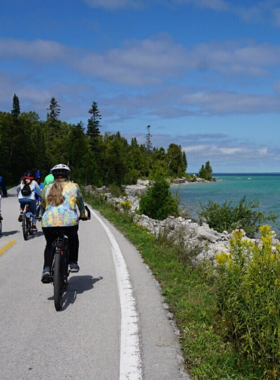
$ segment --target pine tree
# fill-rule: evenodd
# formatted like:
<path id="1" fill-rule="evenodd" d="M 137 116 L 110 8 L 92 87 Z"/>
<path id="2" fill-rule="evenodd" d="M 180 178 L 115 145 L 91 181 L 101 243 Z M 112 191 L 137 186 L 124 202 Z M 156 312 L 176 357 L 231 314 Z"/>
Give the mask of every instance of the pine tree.
<path id="1" fill-rule="evenodd" d="M 98 138 L 100 134 L 100 128 L 99 130 L 100 125 L 100 121 L 102 118 L 98 108 L 97 102 L 93 102 L 91 107 L 89 111 L 88 111 L 91 115 L 90 119 L 88 119 L 87 134 L 90 140 L 89 144 L 90 146 L 91 151 L 96 152 L 99 150 L 98 143 Z"/>
<path id="2" fill-rule="evenodd" d="M 199 175 L 200 178 L 202 178 L 206 180 L 211 180 L 212 178 L 212 168 L 209 161 L 207 161 L 205 165 L 205 167 L 203 164 L 200 170 L 198 175 Z"/>
<path id="3" fill-rule="evenodd" d="M 185 173 L 184 167 L 183 156 L 181 149 L 181 146 L 173 143 L 169 145 L 167 152 L 167 157 L 168 163 L 167 165 L 169 173 L 172 176 L 179 176 L 179 177 Z"/>
<path id="4" fill-rule="evenodd" d="M 187 160 L 185 151 L 183 151 L 182 156 L 184 168 L 185 173 L 187 170 Z"/>
<path id="5" fill-rule="evenodd" d="M 46 110 L 51 111 L 47 113 L 47 119 L 49 122 L 54 124 L 58 122 L 59 118 L 60 111 L 60 107 L 54 97 L 52 97 L 50 101 L 50 104 L 48 109 Z"/>
<path id="6" fill-rule="evenodd" d="M 91 107 L 89 111 L 88 111 L 91 115 L 90 119 L 88 119 L 87 134 L 90 137 L 95 138 L 100 135 L 100 129 L 99 131 L 100 121 L 102 118 L 100 113 L 96 102 L 93 102 Z"/>
<path id="7" fill-rule="evenodd" d="M 13 99 L 13 107 L 11 113 L 13 117 L 14 120 L 18 120 L 18 118 L 20 114 L 20 106 L 19 99 L 16 94 L 14 94 Z"/>
<path id="8" fill-rule="evenodd" d="M 208 179 L 211 179 L 212 177 L 212 168 L 209 161 L 207 161 L 205 167 L 206 170 L 208 174 Z"/>
<path id="9" fill-rule="evenodd" d="M 152 135 L 150 133 L 150 128 L 151 128 L 149 124 L 147 127 L 146 142 L 146 147 L 148 155 L 151 155 L 152 151 L 152 144 L 151 139 Z"/>

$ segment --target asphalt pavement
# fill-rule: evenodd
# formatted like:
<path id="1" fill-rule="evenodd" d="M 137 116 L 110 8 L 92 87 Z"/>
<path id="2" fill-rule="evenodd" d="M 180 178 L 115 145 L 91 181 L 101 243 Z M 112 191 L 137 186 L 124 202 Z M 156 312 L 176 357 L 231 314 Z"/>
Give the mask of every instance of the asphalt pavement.
<path id="1" fill-rule="evenodd" d="M 42 284 L 40 280 L 43 266 L 43 255 L 45 242 L 40 223 L 38 223 L 38 232 L 24 242 L 21 225 L 18 221 L 19 207 L 16 195 L 16 189 L 11 189 L 8 198 L 2 199 L 3 230 L 0 239 L 0 380 L 93 380 L 180 380 L 189 378 L 182 370 L 182 359 L 177 336 L 164 306 L 159 287 L 134 246 L 114 227 L 97 212 L 92 209 L 92 217 L 90 221 L 79 223 L 79 238 L 80 242 L 79 257 L 80 273 L 70 275 L 68 288 L 63 297 L 63 308 L 58 312 L 54 309 L 53 284 Z"/>

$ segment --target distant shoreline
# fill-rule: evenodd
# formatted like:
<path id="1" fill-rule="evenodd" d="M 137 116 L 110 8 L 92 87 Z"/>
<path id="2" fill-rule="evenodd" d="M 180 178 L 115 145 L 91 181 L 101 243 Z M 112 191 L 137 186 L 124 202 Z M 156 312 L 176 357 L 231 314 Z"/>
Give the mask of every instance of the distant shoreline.
<path id="1" fill-rule="evenodd" d="M 271 176 L 271 175 L 275 176 L 279 176 L 280 174 L 280 172 L 270 172 L 268 173 L 212 173 L 214 177 L 222 175 L 231 176 Z"/>

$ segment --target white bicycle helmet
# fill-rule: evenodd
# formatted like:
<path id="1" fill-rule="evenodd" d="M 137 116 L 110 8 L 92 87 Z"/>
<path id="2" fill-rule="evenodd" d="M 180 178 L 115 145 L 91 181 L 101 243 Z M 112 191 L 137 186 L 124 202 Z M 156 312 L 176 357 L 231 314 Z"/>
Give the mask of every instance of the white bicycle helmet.
<path id="1" fill-rule="evenodd" d="M 67 165 L 63 164 L 56 164 L 52 169 L 52 171 L 51 171 L 55 179 L 56 178 L 64 178 L 62 177 L 68 178 L 68 176 L 71 171 L 69 167 Z"/>

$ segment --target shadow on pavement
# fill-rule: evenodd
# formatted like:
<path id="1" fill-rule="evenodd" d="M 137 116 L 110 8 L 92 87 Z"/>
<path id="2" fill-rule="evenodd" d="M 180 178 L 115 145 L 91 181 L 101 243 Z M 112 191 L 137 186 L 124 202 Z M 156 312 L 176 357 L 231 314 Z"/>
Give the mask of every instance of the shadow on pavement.
<path id="1" fill-rule="evenodd" d="M 13 235 L 21 231 L 17 230 L 11 230 L 13 231 L 2 232 L 1 236 L 8 236 Z"/>
<path id="2" fill-rule="evenodd" d="M 69 278 L 68 286 L 67 287 L 66 291 L 63 296 L 63 305 L 61 311 L 67 309 L 69 305 L 74 303 L 76 299 L 78 294 L 81 294 L 86 291 L 93 289 L 95 283 L 103 279 L 102 275 L 97 278 L 93 278 L 93 277 L 88 275 L 82 276 L 76 275 L 74 276 Z M 50 296 L 49 300 L 53 300 L 55 298 Z"/>
<path id="3" fill-rule="evenodd" d="M 34 239 L 34 237 L 37 238 L 35 237 L 39 237 L 43 235 L 44 235 L 42 231 L 37 231 L 39 232 L 36 232 L 32 235 Z"/>

